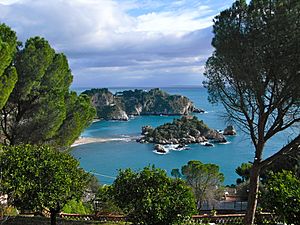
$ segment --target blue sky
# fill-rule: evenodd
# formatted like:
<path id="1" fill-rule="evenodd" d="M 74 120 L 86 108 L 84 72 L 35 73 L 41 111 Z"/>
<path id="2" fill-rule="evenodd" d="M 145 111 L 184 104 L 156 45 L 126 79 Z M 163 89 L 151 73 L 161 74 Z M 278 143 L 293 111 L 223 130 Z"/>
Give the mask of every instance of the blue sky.
<path id="1" fill-rule="evenodd" d="M 161 87 L 183 85 L 201 85 L 202 81 L 205 62 L 213 50 L 210 45 L 212 36 L 212 18 L 222 10 L 230 7 L 233 1 L 223 0 L 119 0 L 0 0 L 0 22 L 4 22 L 15 30 L 20 40 L 24 41 L 28 38 L 36 35 L 45 37 L 58 52 L 64 52 L 68 57 L 74 77 L 73 87 Z"/>

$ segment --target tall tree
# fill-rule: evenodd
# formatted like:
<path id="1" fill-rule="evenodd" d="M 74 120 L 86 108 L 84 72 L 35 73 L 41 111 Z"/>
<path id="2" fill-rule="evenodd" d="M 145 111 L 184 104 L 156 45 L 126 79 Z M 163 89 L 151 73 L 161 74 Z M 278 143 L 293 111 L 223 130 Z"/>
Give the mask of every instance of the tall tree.
<path id="1" fill-rule="evenodd" d="M 172 179 L 167 176 L 166 172 L 160 169 L 146 167 L 141 172 L 135 173 L 130 168 L 120 172 L 113 184 L 112 189 L 113 196 L 116 203 L 124 212 L 128 213 L 128 215 L 135 224 L 140 224 L 155 225 L 166 224 L 164 225 L 175 224 L 185 217 L 191 216 L 195 209 L 195 200 L 190 188 L 180 179 Z"/>
<path id="2" fill-rule="evenodd" d="M 62 54 L 56 53 L 45 39 L 38 37 L 28 39 L 24 48 L 19 50 L 15 59 L 15 64 L 19 78 L 14 89 L 2 111 L 1 125 L 5 138 L 6 143 L 11 144 L 29 143 L 34 144 L 40 144 L 44 143 L 51 144 L 58 144 L 61 146 L 68 146 L 77 138 L 82 130 L 94 117 L 95 111 L 91 105 L 89 98 L 82 96 L 78 97 L 75 93 L 69 92 L 69 87 L 73 78 L 68 63 L 67 58 Z M 63 138 L 58 135 L 59 134 L 63 135 Z"/>
<path id="3" fill-rule="evenodd" d="M 4 193 L 8 194 L 12 204 L 19 209 L 24 210 L 36 210 L 40 211 L 45 208 L 49 209 L 51 214 L 51 225 L 56 224 L 56 216 L 67 202 L 73 199 L 80 199 L 91 176 L 82 170 L 84 169 L 79 168 L 79 162 L 68 153 L 58 152 L 56 149 L 45 146 L 40 147 L 28 145 L 22 145 L 20 146 L 2 146 L 0 150 L 0 165 L 2 178 L 1 183 Z"/>
<path id="4" fill-rule="evenodd" d="M 199 161 L 189 161 L 186 166 L 185 164 L 181 169 L 183 177 L 188 185 L 191 186 L 196 198 L 198 210 L 200 210 L 205 202 L 209 203 L 214 200 L 218 198 L 220 193 L 221 187 L 224 180 L 224 176 L 219 170 L 219 166 L 212 164 L 205 164 Z"/>
<path id="5" fill-rule="evenodd" d="M 245 224 L 253 224 L 257 202 L 260 171 L 267 165 L 279 157 L 292 151 L 299 151 L 300 137 L 298 128 L 294 139 L 275 154 L 267 159 L 263 159 L 263 152 L 265 144 L 278 133 L 287 129 L 300 121 L 300 111 L 299 107 L 300 89 L 300 0 L 252 0 L 248 6 L 244 0 L 234 2 L 232 7 L 220 13 L 214 20 L 214 36 L 212 44 L 215 49 L 214 53 L 207 61 L 205 74 L 208 79 L 206 84 L 211 102 L 221 102 L 224 106 L 228 116 L 238 124 L 240 128 L 249 134 L 254 146 L 255 155 L 250 176 L 250 190 L 248 202 L 248 208 L 245 218 Z"/>
<path id="6" fill-rule="evenodd" d="M 4 24 L 0 24 L 0 110 L 2 109 L 14 87 L 17 80 L 17 75 L 15 67 L 12 64 L 13 59 L 17 49 L 17 38 L 15 32 L 13 31 L 8 27 Z"/>
<path id="7" fill-rule="evenodd" d="M 247 163 L 242 163 L 241 165 L 236 168 L 235 172 L 241 177 L 242 177 L 242 182 L 249 180 L 250 176 L 250 172 L 252 165 L 253 164 Z"/>

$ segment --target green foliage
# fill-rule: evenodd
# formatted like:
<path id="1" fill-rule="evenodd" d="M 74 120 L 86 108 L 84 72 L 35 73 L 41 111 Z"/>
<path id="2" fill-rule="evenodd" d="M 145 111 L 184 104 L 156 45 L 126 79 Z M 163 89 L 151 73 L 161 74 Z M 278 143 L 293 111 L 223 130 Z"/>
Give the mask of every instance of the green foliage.
<path id="1" fill-rule="evenodd" d="M 288 171 L 284 171 L 279 173 L 274 174 L 269 178 L 265 187 L 266 191 L 262 194 L 262 204 L 264 209 L 273 211 L 280 216 L 283 221 L 288 224 L 292 224 L 299 225 L 300 223 L 300 180 L 294 176 L 292 172 Z"/>
<path id="2" fill-rule="evenodd" d="M 160 169 L 146 167 L 141 171 L 136 173 L 129 169 L 120 171 L 118 176 L 113 185 L 113 192 L 115 201 L 119 207 L 123 209 L 128 215 L 134 223 L 153 225 L 166 224 L 173 224 L 179 221 L 183 218 L 192 214 L 195 208 L 194 197 L 189 187 L 182 181 L 178 179 L 173 180 L 166 175 L 166 172 Z"/>
<path id="3" fill-rule="evenodd" d="M 2 131 L 5 136 L 4 141 L 10 144 L 19 144 L 23 143 L 38 144 L 51 144 L 61 147 L 69 147 L 80 134 L 83 129 L 90 123 L 94 116 L 95 112 L 90 103 L 90 99 L 84 95 L 78 97 L 75 93 L 68 91 L 73 78 L 65 55 L 56 53 L 45 39 L 38 37 L 28 39 L 24 48 L 18 50 L 14 64 L 17 70 L 18 80 L 12 93 L 11 94 L 7 103 L 3 109 L 1 119 Z"/>
<path id="4" fill-rule="evenodd" d="M 4 206 L 3 215 L 8 216 L 16 216 L 20 213 L 18 211 L 15 207 L 9 206 L 5 207 Z"/>
<path id="5" fill-rule="evenodd" d="M 179 170 L 180 169 L 175 168 L 177 169 L 172 169 L 171 173 L 171 177 L 172 176 L 176 178 L 180 178 L 182 176 Z"/>
<path id="6" fill-rule="evenodd" d="M 67 111 L 66 117 L 56 134 L 52 139 L 52 143 L 54 142 L 56 146 L 70 146 L 79 136 L 83 130 L 83 129 L 87 127 L 95 116 L 95 109 L 90 102 L 90 98 L 86 95 L 82 94 L 77 96 L 75 92 L 70 92 L 66 97 L 66 105 Z"/>
<path id="7" fill-rule="evenodd" d="M 88 181 L 87 189 L 93 193 L 96 194 L 101 186 L 99 181 L 97 177 L 95 175 L 91 174 L 90 173 L 89 183 Z"/>
<path id="8" fill-rule="evenodd" d="M 21 146 L 2 146 L 0 157 L 0 166 L 2 174 L 2 184 L 3 192 L 8 194 L 9 197 L 12 204 L 18 208 L 23 210 L 27 209 L 32 210 L 41 210 L 46 207 L 52 211 L 58 212 L 69 200 L 73 199 L 80 198 L 86 186 L 88 180 L 88 176 L 83 170 L 79 168 L 79 162 L 69 154 L 59 152 L 51 147 L 43 146 L 19 145 Z"/>
<path id="9" fill-rule="evenodd" d="M 212 164 L 204 164 L 199 161 L 189 161 L 187 165 L 182 166 L 181 170 L 183 177 L 188 185 L 192 187 L 197 203 L 198 209 L 202 209 L 201 208 L 204 202 L 212 203 L 215 199 L 219 199 L 222 195 L 222 183 L 224 180 L 224 176 L 219 170 L 219 166 Z"/>
<path id="10" fill-rule="evenodd" d="M 210 130 L 206 124 L 201 120 L 199 121 L 196 116 L 192 117 L 188 117 L 184 116 L 179 119 L 174 119 L 172 123 L 167 123 L 160 126 L 159 126 L 150 132 L 146 133 L 144 138 L 146 141 L 151 142 L 159 143 L 162 141 L 169 142 L 173 139 L 179 140 L 179 141 L 184 143 L 184 138 L 190 138 L 190 136 L 194 137 L 195 142 L 197 142 L 197 138 L 204 135 Z"/>
<path id="11" fill-rule="evenodd" d="M 250 176 L 250 172 L 252 165 L 253 164 L 247 163 L 242 163 L 241 165 L 236 168 L 235 172 L 241 177 L 242 177 L 242 182 L 249 180 Z"/>
<path id="12" fill-rule="evenodd" d="M 90 214 L 94 213 L 92 204 L 88 203 L 84 203 L 80 200 L 76 200 L 74 199 L 66 203 L 62 209 L 62 212 L 66 213 L 79 214 L 84 215 Z"/>
<path id="13" fill-rule="evenodd" d="M 2 109 L 5 104 L 17 81 L 17 75 L 15 67 L 12 64 L 13 58 L 16 52 L 17 48 L 17 40 L 16 33 L 9 28 L 9 27 L 4 24 L 0 24 L 0 110 Z"/>
<path id="14" fill-rule="evenodd" d="M 119 215 L 123 214 L 123 211 L 117 205 L 114 199 L 113 187 L 109 185 L 104 185 L 99 188 L 97 193 L 96 196 L 96 200 L 97 204 L 96 211 L 100 213 L 101 214 L 115 214 Z"/>

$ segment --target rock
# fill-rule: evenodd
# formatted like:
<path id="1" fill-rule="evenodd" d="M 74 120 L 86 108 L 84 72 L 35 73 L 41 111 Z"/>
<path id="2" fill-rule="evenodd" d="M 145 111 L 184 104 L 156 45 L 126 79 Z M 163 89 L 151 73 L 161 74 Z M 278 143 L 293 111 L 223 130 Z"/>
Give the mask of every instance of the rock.
<path id="1" fill-rule="evenodd" d="M 157 144 L 156 144 L 154 148 L 157 152 L 162 153 L 166 153 L 165 149 L 164 149 L 163 145 Z"/>
<path id="2" fill-rule="evenodd" d="M 196 143 L 199 143 L 207 141 L 207 139 L 205 137 L 201 136 L 200 136 L 196 138 Z"/>
<path id="3" fill-rule="evenodd" d="M 153 132 L 154 128 L 153 130 L 153 127 L 149 126 L 143 126 L 142 129 L 142 133 L 140 134 L 145 135 L 149 134 L 149 132 Z"/>
<path id="4" fill-rule="evenodd" d="M 234 126 L 230 125 L 226 127 L 223 132 L 223 135 L 236 135 L 237 133 L 235 129 L 234 130 Z"/>
<path id="5" fill-rule="evenodd" d="M 214 145 L 212 143 L 206 142 L 203 146 L 209 147 L 213 147 Z"/>
<path id="6" fill-rule="evenodd" d="M 109 107 L 105 107 L 102 111 L 98 112 L 101 113 L 102 116 L 101 117 L 107 120 L 119 120 L 128 121 L 129 118 L 125 111 L 122 110 L 122 109 L 115 105 L 116 106 Z"/>
<path id="7" fill-rule="evenodd" d="M 204 113 L 205 111 L 205 110 L 197 108 L 194 108 L 193 111 L 195 113 Z"/>
<path id="8" fill-rule="evenodd" d="M 118 119 L 125 120 L 130 115 L 138 116 L 139 115 L 187 115 L 195 111 L 201 111 L 203 110 L 196 109 L 191 101 L 186 97 L 179 95 L 171 95 L 157 88 L 153 89 L 149 91 L 137 90 L 131 90 L 120 92 L 115 93 L 117 94 L 113 94 L 106 88 L 101 89 L 93 89 L 85 91 L 82 93 L 91 96 L 92 104 L 96 107 L 98 119 L 99 118 L 108 120 L 113 119 Z M 112 112 L 114 112 L 112 117 Z"/>
<path id="9" fill-rule="evenodd" d="M 171 144 L 179 144 L 178 140 L 174 138 L 171 138 L 170 141 Z"/>
<path id="10" fill-rule="evenodd" d="M 216 143 L 226 143 L 227 141 L 224 136 L 224 135 L 215 130 L 210 130 L 204 135 L 207 139 L 211 140 Z"/>
<path id="11" fill-rule="evenodd" d="M 184 144 L 180 144 L 175 148 L 177 149 L 181 149 L 186 147 L 186 145 Z"/>

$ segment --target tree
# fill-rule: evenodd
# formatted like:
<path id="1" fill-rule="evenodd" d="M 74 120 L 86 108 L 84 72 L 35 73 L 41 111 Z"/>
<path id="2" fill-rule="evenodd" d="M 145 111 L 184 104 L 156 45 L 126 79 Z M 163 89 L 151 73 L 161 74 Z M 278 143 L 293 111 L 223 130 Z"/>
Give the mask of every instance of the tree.
<path id="1" fill-rule="evenodd" d="M 69 92 L 69 87 L 73 78 L 65 55 L 56 53 L 45 39 L 38 37 L 28 39 L 24 47 L 17 52 L 14 63 L 19 77 L 14 89 L 2 111 L 1 121 L 1 126 L 4 137 L 4 143 L 13 145 L 22 143 L 59 145 L 61 147 L 67 147 L 71 145 L 80 134 L 80 133 L 91 121 L 95 114 L 95 110 L 91 105 L 90 100 L 86 95 L 78 96 L 73 92 Z"/>
<path id="2" fill-rule="evenodd" d="M 169 178 L 164 170 L 147 167 L 141 171 L 136 173 L 129 169 L 120 171 L 119 174 L 113 184 L 113 190 L 115 202 L 124 212 L 128 213 L 128 215 L 134 223 L 145 224 L 149 225 L 172 224 L 187 216 L 191 216 L 195 208 L 195 203 L 193 194 L 188 186 L 181 180 Z"/>
<path id="3" fill-rule="evenodd" d="M 250 189 L 248 203 L 248 208 L 245 218 L 244 224 L 253 224 L 257 203 L 260 171 L 282 155 L 289 154 L 293 151 L 299 151 L 300 141 L 299 133 L 287 144 L 275 154 L 267 159 L 263 159 L 263 152 L 265 144 L 278 133 L 288 129 L 300 120 L 299 106 L 300 92 L 300 46 L 300 1 L 294 0 L 252 0 L 248 6 L 244 0 L 234 2 L 232 7 L 220 13 L 214 20 L 214 36 L 212 44 L 215 49 L 213 55 L 207 60 L 205 75 L 208 79 L 205 84 L 208 89 L 210 102 L 221 102 L 224 106 L 229 119 L 233 120 L 243 130 L 249 134 L 254 146 L 255 154 L 250 176 Z"/>
<path id="4" fill-rule="evenodd" d="M 95 206 L 97 213 L 102 214 L 115 214 L 119 215 L 124 214 L 120 208 L 121 207 L 118 207 L 115 200 L 114 201 L 114 196 L 113 189 L 112 185 L 102 185 L 98 190 L 95 201 Z"/>
<path id="5" fill-rule="evenodd" d="M 236 171 L 237 174 L 241 177 L 242 177 L 242 182 L 249 180 L 250 176 L 250 172 L 252 165 L 253 164 L 247 163 L 242 163 L 241 165 L 237 167 L 235 171 Z"/>
<path id="6" fill-rule="evenodd" d="M 283 222 L 288 224 L 292 224 L 299 225 L 300 223 L 300 180 L 295 177 L 290 171 L 285 171 L 278 173 L 274 174 L 269 178 L 265 187 L 266 191 L 263 193 L 262 200 L 262 204 L 265 209 L 274 211 L 278 215 L 279 215 Z"/>
<path id="7" fill-rule="evenodd" d="M 52 143 L 56 146 L 70 146 L 80 135 L 84 128 L 88 126 L 94 117 L 96 112 L 94 107 L 91 105 L 90 98 L 86 95 L 82 94 L 78 96 L 75 92 L 70 92 L 66 97 L 66 106 L 67 110 L 66 113 L 66 117 L 58 130 L 54 136 L 50 139 L 50 143 Z"/>
<path id="8" fill-rule="evenodd" d="M 0 24 L 0 110 L 2 109 L 14 87 L 17 80 L 17 75 L 15 67 L 12 64 L 13 59 L 15 54 L 17 50 L 17 38 L 15 32 L 13 31 L 8 27 L 4 24 Z"/>
<path id="9" fill-rule="evenodd" d="M 220 192 L 222 183 L 224 180 L 224 175 L 219 172 L 219 166 L 212 164 L 204 164 L 199 161 L 189 161 L 187 165 L 182 166 L 181 170 L 184 178 L 187 184 L 192 187 L 197 203 L 197 207 L 199 211 L 202 207 L 204 202 L 209 202 L 209 203 L 219 197 Z"/>
<path id="10" fill-rule="evenodd" d="M 79 168 L 79 162 L 68 153 L 62 153 L 50 147 L 42 146 L 21 145 L 19 146 L 2 146 L 0 152 L 0 166 L 2 174 L 2 180 L 1 182 L 4 193 L 8 194 L 10 200 L 14 206 L 22 210 L 36 210 L 40 211 L 45 208 L 49 209 L 51 214 L 51 225 L 56 224 L 56 216 L 67 202 L 73 199 L 79 199 L 82 195 L 89 180 L 89 176 L 83 169 Z"/>
<path id="11" fill-rule="evenodd" d="M 181 178 L 181 174 L 178 168 L 174 169 L 173 168 L 171 172 L 171 176 L 172 176 L 176 178 Z"/>

